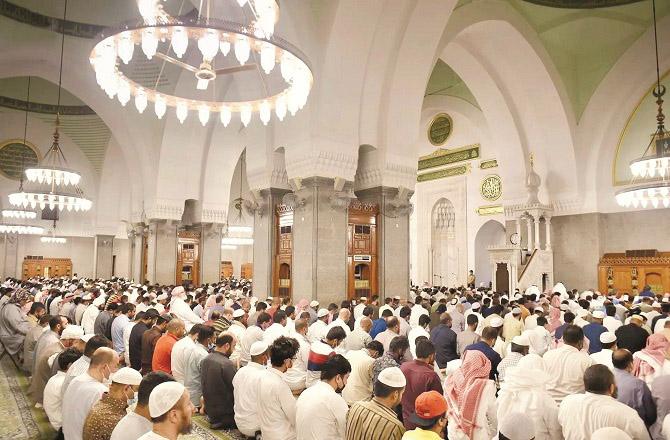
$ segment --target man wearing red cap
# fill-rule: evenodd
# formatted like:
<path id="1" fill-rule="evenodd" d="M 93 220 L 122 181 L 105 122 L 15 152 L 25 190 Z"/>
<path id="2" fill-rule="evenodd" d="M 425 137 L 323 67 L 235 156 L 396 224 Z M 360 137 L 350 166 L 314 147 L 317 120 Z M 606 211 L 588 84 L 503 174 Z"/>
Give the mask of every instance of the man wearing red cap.
<path id="1" fill-rule="evenodd" d="M 434 391 L 423 392 L 416 398 L 415 405 L 415 413 L 410 416 L 410 421 L 418 427 L 410 431 L 406 431 L 401 440 L 435 440 L 444 439 L 443 434 L 447 424 L 447 404 L 445 399 L 440 392 Z"/>

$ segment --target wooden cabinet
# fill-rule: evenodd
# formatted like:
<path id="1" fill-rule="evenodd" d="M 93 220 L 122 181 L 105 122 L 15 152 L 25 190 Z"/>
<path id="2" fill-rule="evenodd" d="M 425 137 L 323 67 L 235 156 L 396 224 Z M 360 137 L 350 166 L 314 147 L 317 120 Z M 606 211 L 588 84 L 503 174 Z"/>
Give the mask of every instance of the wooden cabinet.
<path id="1" fill-rule="evenodd" d="M 625 293 L 636 294 L 648 284 L 655 293 L 662 293 L 670 291 L 670 252 L 660 252 L 653 250 L 645 250 L 643 251 L 628 251 L 624 253 L 612 253 L 604 254 L 598 265 L 598 287 L 600 292 L 611 292 L 615 290 L 620 295 Z"/>
<path id="2" fill-rule="evenodd" d="M 377 270 L 378 266 L 377 247 L 377 217 L 379 213 L 377 204 L 368 204 L 355 200 L 350 204 L 348 212 L 347 247 L 348 298 L 352 299 L 364 296 L 369 297 L 378 293 L 378 275 Z"/>
<path id="3" fill-rule="evenodd" d="M 200 231 L 182 230 L 178 232 L 176 279 L 176 285 L 186 284 L 199 285 L 199 255 L 200 235 Z"/>
<path id="4" fill-rule="evenodd" d="M 273 266 L 272 270 L 273 276 L 272 295 L 282 297 L 292 297 L 292 282 L 293 220 L 294 214 L 291 208 L 282 204 L 278 204 L 275 210 L 275 220 L 274 224 L 275 230 L 275 250 L 273 258 Z"/>
<path id="5" fill-rule="evenodd" d="M 22 279 L 25 280 L 34 277 L 42 276 L 43 277 L 72 277 L 72 262 L 70 258 L 45 258 L 41 256 L 25 256 L 22 266 Z"/>
<path id="6" fill-rule="evenodd" d="M 222 261 L 220 267 L 220 280 L 227 279 L 231 278 L 233 275 L 233 265 L 231 261 Z"/>
<path id="7" fill-rule="evenodd" d="M 252 279 L 253 277 L 253 263 L 243 263 L 241 267 L 241 278 L 246 279 Z"/>

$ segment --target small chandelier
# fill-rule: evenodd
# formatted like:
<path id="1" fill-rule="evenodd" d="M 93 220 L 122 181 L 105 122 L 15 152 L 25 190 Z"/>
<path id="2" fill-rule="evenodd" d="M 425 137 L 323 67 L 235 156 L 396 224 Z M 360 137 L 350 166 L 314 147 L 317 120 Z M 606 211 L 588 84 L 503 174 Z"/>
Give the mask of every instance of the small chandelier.
<path id="1" fill-rule="evenodd" d="M 0 224 L 0 233 L 10 234 L 29 235 L 40 235 L 44 233 L 44 228 L 37 226 L 20 225 L 12 224 Z"/>
<path id="2" fill-rule="evenodd" d="M 9 201 L 11 205 L 25 209 L 29 206 L 33 209 L 37 207 L 44 209 L 48 206 L 51 210 L 55 209 L 64 210 L 87 211 L 91 209 L 93 203 L 84 196 L 83 192 L 78 185 L 82 176 L 76 171 L 67 168 L 67 161 L 59 144 L 59 129 L 60 121 L 59 116 L 62 86 L 62 79 L 65 33 L 62 34 L 61 48 L 57 108 L 55 126 L 52 145 L 43 159 L 38 166 L 25 169 L 25 175 L 29 181 L 43 187 L 37 190 L 24 190 L 22 177 L 18 192 L 9 195 Z M 24 130 L 24 141 L 27 133 L 28 107 L 26 107 L 26 120 Z M 65 0 L 63 19 L 65 22 L 67 11 L 67 0 Z M 28 100 L 30 95 L 30 77 L 28 83 Z"/>
<path id="3" fill-rule="evenodd" d="M 28 219 L 36 219 L 37 215 L 35 211 L 20 209 L 2 209 L 2 217 L 5 218 Z"/>
<path id="4" fill-rule="evenodd" d="M 658 180 L 632 186 L 617 192 L 615 197 L 618 204 L 623 207 L 644 208 L 650 207 L 657 208 L 662 206 L 666 208 L 670 207 L 670 133 L 664 128 L 663 99 L 666 89 L 660 82 L 660 75 L 657 32 L 655 0 L 652 1 L 655 47 L 657 82 L 652 93 L 655 98 L 658 109 L 656 118 L 657 128 L 653 134 L 650 142 L 644 152 L 643 156 L 630 162 L 630 169 L 633 176 L 631 184 L 635 183 L 635 178 L 650 179 L 661 178 Z"/>
<path id="5" fill-rule="evenodd" d="M 143 113 L 149 102 L 153 103 L 155 116 L 162 120 L 168 107 L 173 107 L 178 120 L 183 123 L 191 112 L 195 112 L 203 126 L 207 124 L 212 113 L 218 113 L 222 124 L 227 127 L 234 113 L 239 115 L 240 120 L 245 127 L 250 123 L 253 113 L 258 112 L 261 122 L 266 126 L 270 120 L 273 109 L 278 120 L 282 121 L 288 112 L 293 115 L 306 104 L 313 82 L 313 75 L 305 56 L 301 51 L 286 41 L 274 35 L 274 25 L 278 17 L 278 7 L 275 0 L 236 0 L 240 6 L 249 5 L 256 20 L 249 25 L 200 16 L 196 19 L 176 18 L 167 14 L 157 0 L 140 0 L 138 4 L 143 19 L 138 23 L 105 30 L 90 55 L 89 60 L 95 72 L 97 83 L 112 100 L 115 96 L 124 107 L 133 97 L 135 106 L 139 113 Z M 146 58 L 151 60 L 154 56 L 193 73 L 197 81 L 196 90 L 208 90 L 210 82 L 218 76 L 244 71 L 258 70 L 264 89 L 268 90 L 262 73 L 269 76 L 277 64 L 286 87 L 281 91 L 255 100 L 235 101 L 205 100 L 186 98 L 144 87 L 131 79 L 118 68 L 120 59 L 123 64 L 129 64 L 133 59 L 136 44 L 140 47 Z M 202 62 L 196 66 L 180 60 L 190 46 L 197 46 L 202 56 Z M 240 66 L 217 69 L 214 67 L 217 56 L 227 57 L 232 51 Z M 250 59 L 259 59 L 260 68 L 256 63 L 248 63 Z"/>
<path id="6" fill-rule="evenodd" d="M 64 237 L 59 237 L 55 235 L 56 225 L 56 221 L 54 221 L 53 228 L 49 233 L 48 235 L 45 235 L 40 238 L 41 243 L 52 244 L 65 244 L 68 240 Z"/>

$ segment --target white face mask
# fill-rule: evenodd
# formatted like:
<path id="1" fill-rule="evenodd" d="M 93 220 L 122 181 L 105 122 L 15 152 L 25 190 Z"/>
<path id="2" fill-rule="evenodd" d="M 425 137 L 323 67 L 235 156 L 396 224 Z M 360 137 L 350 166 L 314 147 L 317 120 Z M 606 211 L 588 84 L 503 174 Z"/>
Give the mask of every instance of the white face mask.
<path id="1" fill-rule="evenodd" d="M 136 391 L 133 393 L 133 397 L 127 400 L 128 407 L 130 407 L 131 409 L 135 409 L 134 408 L 137 403 L 138 399 L 138 392 Z"/>

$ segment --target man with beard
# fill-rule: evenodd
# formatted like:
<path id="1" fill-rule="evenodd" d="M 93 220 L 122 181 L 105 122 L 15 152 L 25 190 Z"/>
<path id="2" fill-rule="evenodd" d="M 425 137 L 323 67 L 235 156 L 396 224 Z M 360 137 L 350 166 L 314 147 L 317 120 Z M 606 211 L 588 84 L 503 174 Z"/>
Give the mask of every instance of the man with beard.
<path id="1" fill-rule="evenodd" d="M 236 429 L 234 415 L 233 378 L 236 372 L 236 365 L 229 359 L 235 348 L 237 340 L 232 333 L 222 333 L 215 339 L 216 348 L 201 361 L 201 375 L 202 395 L 204 399 L 204 408 L 209 420 L 212 429 Z"/>
<path id="2" fill-rule="evenodd" d="M 177 382 L 165 382 L 155 387 L 151 393 L 149 399 L 149 411 L 153 426 L 152 430 L 141 436 L 138 440 L 176 440 L 180 434 L 188 435 L 191 431 L 191 417 L 194 410 L 188 391 L 183 385 Z"/>

